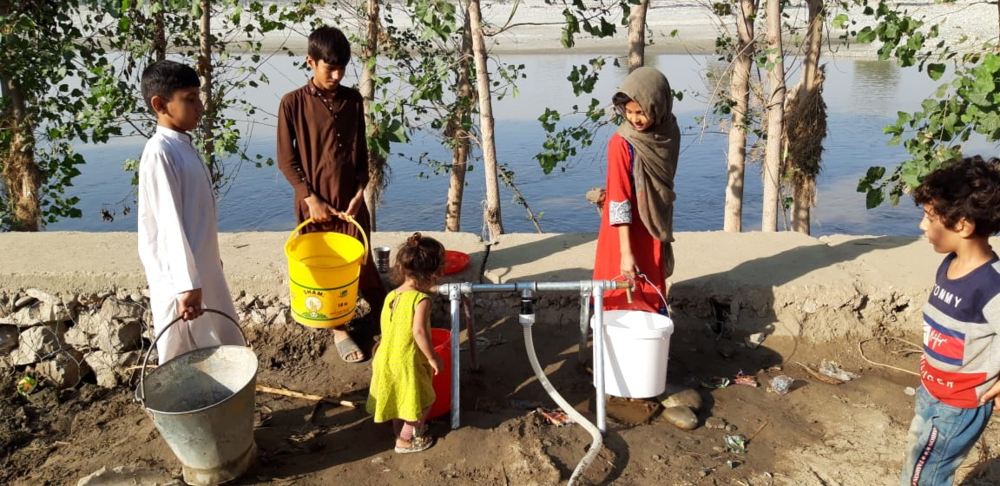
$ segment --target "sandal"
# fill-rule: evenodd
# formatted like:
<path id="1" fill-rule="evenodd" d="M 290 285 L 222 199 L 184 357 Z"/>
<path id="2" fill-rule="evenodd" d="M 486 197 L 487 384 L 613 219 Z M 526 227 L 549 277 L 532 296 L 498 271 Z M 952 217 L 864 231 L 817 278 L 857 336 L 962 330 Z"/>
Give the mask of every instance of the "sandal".
<path id="1" fill-rule="evenodd" d="M 347 338 L 339 342 L 335 342 L 335 346 L 339 356 L 345 363 L 362 363 L 366 358 L 363 352 L 349 335 Z M 358 358 L 353 360 L 349 360 L 348 357 L 356 351 L 362 355 Z"/>
<path id="2" fill-rule="evenodd" d="M 394 450 L 397 454 L 402 454 L 420 452 L 426 450 L 432 446 L 433 442 L 430 437 L 424 436 L 416 436 L 407 442 L 411 445 L 408 447 L 404 447 L 396 446 Z"/>

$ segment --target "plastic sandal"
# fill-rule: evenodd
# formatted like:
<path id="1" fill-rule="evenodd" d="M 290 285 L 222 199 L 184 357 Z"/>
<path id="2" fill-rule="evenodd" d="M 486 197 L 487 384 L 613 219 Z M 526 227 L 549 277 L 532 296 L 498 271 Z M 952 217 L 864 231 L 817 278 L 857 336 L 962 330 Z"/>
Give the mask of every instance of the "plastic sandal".
<path id="1" fill-rule="evenodd" d="M 405 447 L 395 446 L 395 452 L 399 454 L 414 453 L 426 450 L 432 446 L 433 442 L 429 437 L 423 436 L 416 436 L 408 442 L 411 446 Z"/>

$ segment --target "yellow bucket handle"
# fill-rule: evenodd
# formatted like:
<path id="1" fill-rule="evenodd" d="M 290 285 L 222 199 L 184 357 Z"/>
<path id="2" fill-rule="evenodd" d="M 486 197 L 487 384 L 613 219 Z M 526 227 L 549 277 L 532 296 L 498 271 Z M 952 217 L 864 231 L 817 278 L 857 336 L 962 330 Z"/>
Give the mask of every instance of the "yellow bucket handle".
<path id="1" fill-rule="evenodd" d="M 364 251 L 362 256 L 361 265 L 364 266 L 367 262 L 370 253 L 368 240 L 364 230 L 354 218 L 345 214 L 348 222 L 352 223 L 357 227 L 362 238 Z M 286 246 L 291 243 L 292 239 L 297 236 L 304 227 L 312 222 L 311 217 L 297 226 L 291 233 L 286 241 Z"/>

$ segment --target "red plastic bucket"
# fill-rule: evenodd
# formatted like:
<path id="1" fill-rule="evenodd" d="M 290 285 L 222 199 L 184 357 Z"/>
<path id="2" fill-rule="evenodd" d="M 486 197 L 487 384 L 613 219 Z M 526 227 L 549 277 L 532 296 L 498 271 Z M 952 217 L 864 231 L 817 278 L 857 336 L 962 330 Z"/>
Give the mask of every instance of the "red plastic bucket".
<path id="1" fill-rule="evenodd" d="M 432 385 L 436 395 L 436 399 L 431 407 L 428 418 L 433 419 L 444 415 L 450 412 L 451 406 L 452 372 L 451 333 L 448 329 L 431 328 L 431 340 L 434 351 L 441 357 L 443 364 L 442 368 L 438 374 L 433 377 Z"/>

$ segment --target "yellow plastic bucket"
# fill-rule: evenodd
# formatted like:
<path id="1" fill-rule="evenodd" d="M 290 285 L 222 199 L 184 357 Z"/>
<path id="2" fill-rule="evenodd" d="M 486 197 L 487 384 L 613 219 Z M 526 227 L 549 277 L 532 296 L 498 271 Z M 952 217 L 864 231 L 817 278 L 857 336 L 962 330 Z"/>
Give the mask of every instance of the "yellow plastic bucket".
<path id="1" fill-rule="evenodd" d="M 334 232 L 300 233 L 303 227 L 313 220 L 307 220 L 294 229 L 286 241 L 285 252 L 289 267 L 290 303 L 293 319 L 302 325 L 319 328 L 328 328 L 343 325 L 351 321 L 354 316 L 357 298 L 360 270 L 368 258 L 368 241 L 364 231 L 354 218 L 348 220 L 358 227 L 363 243 L 347 235 Z"/>

